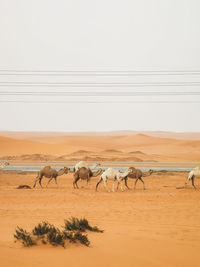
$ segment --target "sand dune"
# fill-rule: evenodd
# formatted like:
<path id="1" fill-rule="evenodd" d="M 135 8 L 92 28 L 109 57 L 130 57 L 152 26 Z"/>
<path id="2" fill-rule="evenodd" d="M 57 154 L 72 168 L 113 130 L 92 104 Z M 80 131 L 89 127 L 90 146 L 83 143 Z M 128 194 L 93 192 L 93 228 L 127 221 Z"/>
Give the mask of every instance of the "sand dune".
<path id="1" fill-rule="evenodd" d="M 122 131 L 99 132 L 36 132 L 38 131 L 31 132 L 9 131 L 0 131 L 0 136 L 8 137 L 12 138 L 21 139 L 26 139 L 36 141 L 41 141 L 39 140 L 45 141 L 48 137 L 50 141 L 51 138 L 66 136 L 126 136 L 139 134 L 143 134 L 154 137 L 168 138 L 186 140 L 200 140 L 200 132 L 180 132 L 158 131 L 137 131 L 125 130 L 120 130 Z"/>
<path id="2" fill-rule="evenodd" d="M 4 137 L 0 137 L 0 157 L 4 157 L 13 156 L 17 157 L 21 156 L 21 159 L 29 158 L 30 160 L 32 155 L 33 160 L 39 160 L 42 158 L 66 160 L 75 160 L 101 161 L 105 160 L 118 161 L 192 161 L 200 161 L 200 140 L 181 140 L 166 138 L 161 138 L 149 136 L 142 134 L 135 134 L 137 135 L 113 136 L 61 136 L 41 138 L 40 141 L 35 141 L 24 139 L 17 139 Z M 44 142 L 41 141 L 44 138 Z"/>

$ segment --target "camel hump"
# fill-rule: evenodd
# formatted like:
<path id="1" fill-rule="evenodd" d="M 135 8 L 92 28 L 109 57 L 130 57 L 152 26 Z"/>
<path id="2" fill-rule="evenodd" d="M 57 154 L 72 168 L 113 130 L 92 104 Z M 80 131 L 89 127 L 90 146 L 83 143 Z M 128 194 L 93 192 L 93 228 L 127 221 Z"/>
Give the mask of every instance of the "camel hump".
<path id="1" fill-rule="evenodd" d="M 89 172 L 90 174 L 91 170 L 85 167 L 81 167 L 78 171 L 82 173 L 84 172 L 84 173 L 88 172 L 87 173 Z"/>

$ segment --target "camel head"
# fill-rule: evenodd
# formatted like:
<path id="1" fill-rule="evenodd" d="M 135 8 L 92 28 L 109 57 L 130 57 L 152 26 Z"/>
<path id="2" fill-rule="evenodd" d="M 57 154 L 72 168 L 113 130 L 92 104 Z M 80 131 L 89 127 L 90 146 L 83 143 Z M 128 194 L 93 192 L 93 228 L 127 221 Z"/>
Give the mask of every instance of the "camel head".
<path id="1" fill-rule="evenodd" d="M 102 165 L 100 163 L 96 163 L 96 167 L 98 167 Z"/>
<path id="2" fill-rule="evenodd" d="M 150 168 L 148 171 L 143 173 L 144 178 L 146 176 L 150 176 L 153 172 L 152 168 L 151 170 Z"/>
<path id="3" fill-rule="evenodd" d="M 69 173 L 70 172 L 70 168 L 66 167 L 63 168 L 65 174 Z"/>
<path id="4" fill-rule="evenodd" d="M 105 170 L 100 168 L 98 171 L 94 172 L 92 172 L 92 176 L 97 177 L 95 176 L 101 175 L 104 171 Z"/>
<path id="5" fill-rule="evenodd" d="M 100 175 L 106 170 L 103 169 L 99 169 L 98 171 L 98 175 Z"/>
<path id="6" fill-rule="evenodd" d="M 151 169 L 149 169 L 148 173 L 151 174 L 153 173 L 153 170 Z"/>

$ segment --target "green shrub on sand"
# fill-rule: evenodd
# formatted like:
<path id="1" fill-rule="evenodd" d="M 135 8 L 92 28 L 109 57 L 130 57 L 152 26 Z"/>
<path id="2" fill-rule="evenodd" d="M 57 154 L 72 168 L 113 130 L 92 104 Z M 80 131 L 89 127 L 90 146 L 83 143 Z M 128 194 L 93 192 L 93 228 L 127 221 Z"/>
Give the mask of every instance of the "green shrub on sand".
<path id="1" fill-rule="evenodd" d="M 86 246 L 90 246 L 90 242 L 87 235 L 81 233 L 87 230 L 95 232 L 104 232 L 97 227 L 92 227 L 89 223 L 85 218 L 80 219 L 73 217 L 69 220 L 65 220 L 64 230 L 60 230 L 53 225 L 45 221 L 35 226 L 31 232 L 27 232 L 27 231 L 19 227 L 17 227 L 14 237 L 16 241 L 20 241 L 25 247 L 29 247 L 37 244 L 38 241 L 41 241 L 42 244 L 50 244 L 54 246 L 60 246 L 65 247 L 66 240 L 73 243 L 80 243 Z"/>

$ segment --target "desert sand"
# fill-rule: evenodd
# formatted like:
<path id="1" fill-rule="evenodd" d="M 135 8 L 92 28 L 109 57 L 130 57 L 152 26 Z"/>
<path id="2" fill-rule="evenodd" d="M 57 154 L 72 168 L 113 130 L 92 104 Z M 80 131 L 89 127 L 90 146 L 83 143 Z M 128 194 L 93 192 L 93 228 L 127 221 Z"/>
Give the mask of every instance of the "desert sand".
<path id="1" fill-rule="evenodd" d="M 107 161 L 140 162 L 146 161 L 165 162 L 200 162 L 200 140 L 183 140 L 171 138 L 154 137 L 142 134 L 128 135 L 103 136 L 97 135 L 89 136 L 85 135 L 75 136 L 66 135 L 62 136 L 56 135 L 40 135 L 31 136 L 23 134 L 21 139 L 8 137 L 4 133 L 4 137 L 0 135 L 0 159 L 21 160 L 46 160 L 77 161 L 81 160 L 94 161 Z"/>
<path id="2" fill-rule="evenodd" d="M 94 191 L 98 177 L 92 179 L 90 187 L 74 190 L 72 184 L 73 179 L 72 174 L 63 175 L 58 178 L 59 188 L 52 181 L 47 189 L 37 186 L 34 190 L 16 189 L 19 184 L 26 184 L 32 186 L 36 173 L 0 171 L 0 252 L 1 266 L 13 267 L 38 266 L 120 266 L 175 266 L 199 266 L 200 260 L 199 250 L 200 246 L 200 212 L 199 191 L 193 189 L 190 183 L 186 189 L 175 189 L 184 185 L 188 173 L 156 173 L 149 177 L 144 178 L 147 190 L 142 190 L 142 184 L 138 183 L 136 190 L 127 190 L 123 192 L 107 193 L 101 184 L 98 192 Z M 87 233 L 92 245 L 88 248 L 78 245 L 68 245 L 66 249 L 42 245 L 30 248 L 23 248 L 14 242 L 13 234 L 17 225 L 29 230 L 40 221 L 48 221 L 59 227 L 63 226 L 63 221 L 71 216 L 80 217 L 86 217 L 90 223 L 104 229 L 105 233 Z M 134 180 L 129 180 L 129 184 L 132 189 Z M 79 186 L 84 185 L 85 181 L 80 181 Z M 43 186 L 48 181 L 44 177 Z M 111 181 L 108 186 L 111 187 Z"/>
<path id="3" fill-rule="evenodd" d="M 26 184 L 32 186 L 36 176 L 35 172 L 0 171 L 0 263 L 2 267 L 62 266 L 91 267 L 95 266 L 116 267 L 121 266 L 125 267 L 140 266 L 158 267 L 167 266 L 173 267 L 200 266 L 200 204 L 199 200 L 200 194 L 199 190 L 194 190 L 190 182 L 187 188 L 176 189 L 183 186 L 187 176 L 187 172 L 160 172 L 144 178 L 147 190 L 143 190 L 142 183 L 138 182 L 136 190 L 126 190 L 122 192 L 106 192 L 102 183 L 96 193 L 95 186 L 98 178 L 92 178 L 90 188 L 80 188 L 85 182 L 79 181 L 80 190 L 73 189 L 73 175 L 69 174 L 58 177 L 58 189 L 53 180 L 47 189 L 38 186 L 34 189 L 16 189 L 17 185 Z M 21 160 L 25 164 L 27 160 L 71 160 L 141 162 L 149 161 L 166 162 L 200 162 L 200 140 L 187 139 L 149 136 L 144 134 L 130 134 L 107 136 L 97 134 L 92 136 L 82 135 L 67 135 L 23 134 L 8 136 L 4 133 L 0 138 L 0 159 Z M 69 245 L 65 248 L 41 245 L 24 249 L 20 244 L 14 243 L 13 235 L 17 225 L 29 230 L 39 222 L 48 221 L 58 227 L 63 226 L 63 220 L 72 217 L 86 217 L 92 225 L 96 225 L 103 229 L 105 233 L 87 233 L 91 243 L 91 247 L 84 247 L 80 245 Z M 128 184 L 132 189 L 135 181 L 128 179 Z M 44 177 L 43 184 L 48 182 Z M 111 188 L 112 182 L 107 184 Z M 198 180 L 194 181 L 198 186 Z"/>

